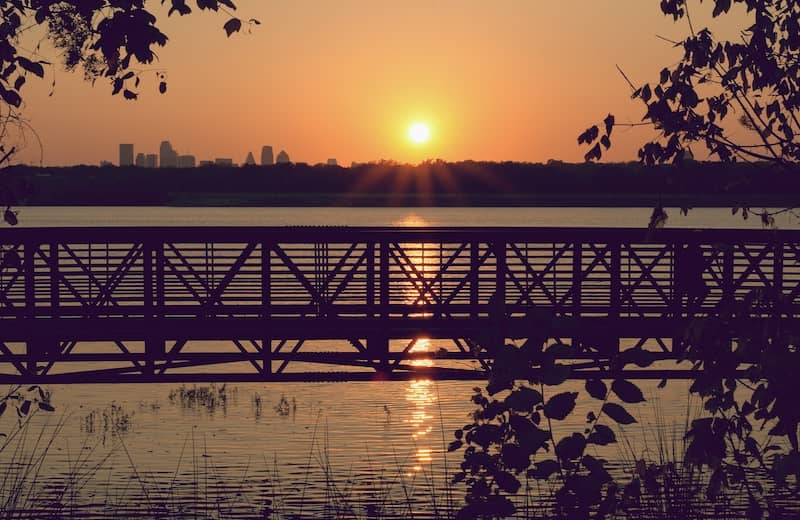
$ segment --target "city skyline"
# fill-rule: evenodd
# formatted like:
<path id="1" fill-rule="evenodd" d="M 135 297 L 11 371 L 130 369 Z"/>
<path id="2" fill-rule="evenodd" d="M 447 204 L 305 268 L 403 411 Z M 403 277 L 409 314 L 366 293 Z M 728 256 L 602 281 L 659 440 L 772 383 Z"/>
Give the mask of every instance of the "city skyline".
<path id="1" fill-rule="evenodd" d="M 276 159 L 273 159 L 273 149 L 271 145 L 263 145 L 261 149 L 260 162 L 256 162 L 252 151 L 248 151 L 244 160 L 240 163 L 229 157 L 215 157 L 211 159 L 204 159 L 198 160 L 195 154 L 181 154 L 172 145 L 170 140 L 162 140 L 159 146 L 159 153 L 153 153 L 137 152 L 135 143 L 119 143 L 118 148 L 118 158 L 116 163 L 107 159 L 102 159 L 98 162 L 101 167 L 110 166 L 128 167 L 133 166 L 145 168 L 193 168 L 199 166 L 208 166 L 212 165 L 223 166 L 267 166 L 275 164 L 284 164 L 292 162 L 286 150 L 280 150 Z M 338 164 L 337 159 L 328 157 L 324 163 L 330 166 Z M 64 165 L 68 166 L 80 166 L 78 165 Z"/>

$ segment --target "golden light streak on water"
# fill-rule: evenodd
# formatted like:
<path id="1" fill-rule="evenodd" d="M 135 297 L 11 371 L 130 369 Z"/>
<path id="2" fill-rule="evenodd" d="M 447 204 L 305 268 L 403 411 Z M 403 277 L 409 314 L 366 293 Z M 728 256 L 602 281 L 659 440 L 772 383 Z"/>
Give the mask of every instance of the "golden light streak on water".
<path id="1" fill-rule="evenodd" d="M 430 464 L 433 459 L 433 448 L 427 444 L 429 435 L 433 430 L 432 420 L 433 416 L 430 412 L 430 407 L 436 402 L 436 397 L 433 391 L 433 382 L 429 380 L 416 380 L 410 382 L 406 395 L 406 399 L 413 407 L 406 422 L 411 425 L 413 432 L 411 436 L 414 444 L 416 446 L 415 457 L 417 463 L 412 469 L 416 472 L 421 471 L 423 464 Z"/>
<path id="2" fill-rule="evenodd" d="M 430 339 L 426 338 L 418 338 L 412 347 L 409 351 L 410 353 L 421 352 L 431 352 L 431 344 Z M 433 367 L 433 359 L 417 359 L 410 362 L 411 366 L 424 367 Z"/>

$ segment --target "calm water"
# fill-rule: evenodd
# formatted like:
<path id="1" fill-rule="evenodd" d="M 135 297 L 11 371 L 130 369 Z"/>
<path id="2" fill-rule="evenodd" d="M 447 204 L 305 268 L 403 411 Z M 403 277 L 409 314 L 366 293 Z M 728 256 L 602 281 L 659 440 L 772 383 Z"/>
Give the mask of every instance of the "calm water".
<path id="1" fill-rule="evenodd" d="M 413 512 L 429 515 L 449 500 L 444 484 L 460 462 L 458 453 L 446 457 L 444 448 L 452 439 L 452 431 L 468 422 L 473 383 L 414 381 L 381 383 L 286 384 L 240 384 L 214 389 L 216 400 L 194 401 L 176 385 L 63 385 L 51 387 L 57 414 L 40 415 L 26 438 L 25 452 L 31 452 L 42 423 L 49 433 L 60 420 L 63 425 L 47 455 L 38 482 L 54 491 L 67 479 L 84 476 L 79 492 L 62 498 L 66 508 L 80 505 L 83 517 L 135 516 L 139 511 L 169 510 L 169 516 L 195 517 L 198 512 L 216 518 L 265 516 L 267 506 L 280 513 L 319 516 L 337 506 L 362 519 L 380 510 L 402 518 Z M 645 226 L 651 210 L 644 208 L 478 208 L 351 209 L 337 208 L 55 208 L 22 208 L 19 215 L 22 226 L 222 225 L 519 226 Z M 665 389 L 657 390 L 654 383 L 641 384 L 649 401 L 633 408 L 641 423 L 621 433 L 630 445 L 622 450 L 616 447 L 600 455 L 619 461 L 655 453 L 656 431 L 669 440 L 683 433 L 688 416 L 698 412 L 687 400 L 686 383 L 671 381 Z M 757 217 L 744 221 L 725 209 L 695 209 L 686 217 L 671 209 L 668 226 L 760 228 Z M 593 404 L 580 402 L 573 421 L 562 427 L 577 426 Z M 797 222 L 785 216 L 776 223 L 783 228 L 797 228 Z M 7 465 L 12 451 L 6 448 L 0 456 Z M 7 432 L 13 417 L 8 413 L 2 420 Z M 452 501 L 462 501 L 463 489 L 456 489 Z M 34 501 L 19 506 L 33 507 Z"/>

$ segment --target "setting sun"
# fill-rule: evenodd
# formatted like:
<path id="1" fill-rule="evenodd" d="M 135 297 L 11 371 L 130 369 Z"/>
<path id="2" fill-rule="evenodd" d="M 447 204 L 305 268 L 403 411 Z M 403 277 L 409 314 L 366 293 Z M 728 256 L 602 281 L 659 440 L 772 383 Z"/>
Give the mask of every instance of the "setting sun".
<path id="1" fill-rule="evenodd" d="M 409 137 L 413 142 L 421 144 L 427 142 L 430 138 L 430 129 L 427 124 L 419 122 L 411 125 L 408 130 Z"/>

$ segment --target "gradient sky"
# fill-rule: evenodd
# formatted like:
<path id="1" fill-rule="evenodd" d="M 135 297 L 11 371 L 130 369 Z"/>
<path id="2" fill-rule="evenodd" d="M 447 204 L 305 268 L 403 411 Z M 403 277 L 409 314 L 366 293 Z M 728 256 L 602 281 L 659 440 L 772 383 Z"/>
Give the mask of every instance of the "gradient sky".
<path id="1" fill-rule="evenodd" d="M 157 2 L 149 2 L 163 17 L 162 29 L 171 40 L 159 53 L 158 65 L 168 71 L 168 94 L 159 95 L 153 72 L 143 73 L 140 100 L 132 102 L 110 94 L 110 86 L 101 80 L 92 86 L 78 73 L 49 71 L 46 81 L 29 82 L 24 92 L 25 113 L 44 144 L 44 165 L 94 164 L 104 159 L 116 162 L 118 142 L 134 142 L 137 152 L 157 152 L 159 142 L 167 138 L 182 153 L 192 153 L 200 159 L 231 157 L 240 164 L 250 150 L 258 157 L 262 143 L 288 151 L 292 160 L 316 163 L 335 156 L 341 164 L 382 159 L 417 162 L 426 158 L 531 161 L 581 161 L 585 150 L 577 146 L 576 135 L 612 111 L 619 121 L 638 121 L 643 112 L 614 66 L 618 63 L 635 83 L 655 80 L 661 67 L 676 63 L 681 53 L 655 35 L 679 40 L 687 34 L 686 22 L 674 23 L 660 13 L 657 0 L 437 0 L 387 1 L 361 0 L 238 1 L 241 18 L 257 18 L 263 23 L 252 32 L 227 38 L 221 27 L 228 17 L 207 13 L 168 18 Z M 619 131 L 606 160 L 635 160 L 638 143 L 653 135 L 649 130 Z M 407 139 L 407 127 L 416 120 L 431 125 L 432 140 L 417 146 Z M 720 35 L 746 25 L 746 15 L 738 13 L 711 27 Z M 695 26 L 710 24 L 710 2 L 694 3 Z M 34 139 L 30 139 L 21 161 L 39 163 L 40 153 Z M 54 96 L 48 97 L 53 73 L 56 81 Z"/>

